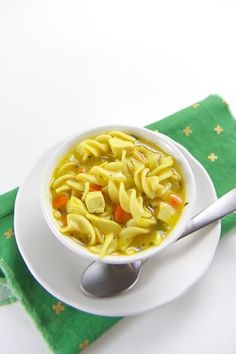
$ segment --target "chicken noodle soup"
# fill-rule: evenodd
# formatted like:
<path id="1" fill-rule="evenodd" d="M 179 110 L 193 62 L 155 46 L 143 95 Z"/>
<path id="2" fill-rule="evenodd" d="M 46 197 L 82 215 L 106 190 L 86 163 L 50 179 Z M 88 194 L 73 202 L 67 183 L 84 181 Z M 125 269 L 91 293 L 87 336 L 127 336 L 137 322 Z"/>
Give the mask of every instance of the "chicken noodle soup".
<path id="1" fill-rule="evenodd" d="M 142 139 L 120 131 L 109 131 L 80 142 L 69 151 L 58 163 L 53 173 L 50 188 L 50 193 L 53 217 L 57 220 L 59 229 L 65 236 L 73 238 L 76 242 L 102 257 L 109 255 L 131 255 L 151 247 L 158 247 L 175 226 L 181 214 L 185 204 L 184 195 L 184 185 L 180 169 L 173 157 L 154 144 Z"/>

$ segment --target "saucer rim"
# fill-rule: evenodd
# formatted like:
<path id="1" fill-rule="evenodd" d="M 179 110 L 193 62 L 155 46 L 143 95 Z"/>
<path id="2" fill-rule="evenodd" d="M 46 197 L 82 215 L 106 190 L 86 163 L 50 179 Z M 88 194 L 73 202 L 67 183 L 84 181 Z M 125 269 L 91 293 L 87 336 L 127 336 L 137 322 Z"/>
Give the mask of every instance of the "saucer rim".
<path id="1" fill-rule="evenodd" d="M 17 195 L 15 207 L 14 223 L 16 238 L 17 245 L 23 259 L 27 266 L 27 267 L 38 283 L 47 291 L 61 301 L 68 305 L 73 307 L 78 310 L 86 312 L 92 314 L 97 315 L 114 317 L 127 316 L 131 316 L 139 314 L 145 313 L 152 310 L 162 306 L 178 298 L 191 288 L 207 271 L 213 259 L 218 243 L 220 237 L 221 225 L 220 221 L 215 223 L 215 227 L 214 234 L 217 233 L 219 238 L 216 241 L 215 246 L 207 263 L 201 273 L 189 284 L 185 287 L 177 294 L 167 297 L 166 301 L 163 301 L 155 306 L 147 306 L 141 310 L 137 309 L 137 311 L 115 311 L 107 310 L 109 311 L 99 309 L 99 311 L 96 307 L 96 300 L 95 303 L 95 308 L 83 304 L 83 307 L 78 307 L 78 303 L 71 301 L 68 297 L 63 295 L 59 293 L 48 284 L 48 282 L 43 280 L 40 275 L 38 275 L 36 270 L 31 265 L 30 259 L 28 260 L 27 256 L 21 246 L 20 237 L 18 237 L 17 224 L 17 212 L 19 205 L 21 201 L 21 196 L 24 185 L 24 182 Z M 213 183 L 209 175 L 205 169 L 187 149 L 180 144 L 176 142 L 169 138 L 173 142 L 181 149 L 186 158 L 192 160 L 202 171 L 207 180 L 212 193 L 215 199 L 217 198 L 215 188 Z M 29 178 L 32 172 L 35 168 L 40 159 L 33 166 L 25 179 L 25 181 Z M 40 156 L 41 158 L 49 153 L 50 149 Z"/>

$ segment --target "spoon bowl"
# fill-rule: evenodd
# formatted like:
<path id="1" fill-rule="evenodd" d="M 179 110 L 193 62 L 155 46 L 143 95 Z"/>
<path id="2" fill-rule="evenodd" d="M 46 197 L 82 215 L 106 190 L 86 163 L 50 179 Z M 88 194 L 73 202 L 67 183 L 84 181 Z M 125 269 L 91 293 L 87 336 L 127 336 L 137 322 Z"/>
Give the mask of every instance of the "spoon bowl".
<path id="1" fill-rule="evenodd" d="M 81 281 L 80 285 L 82 290 L 86 295 L 96 297 L 103 297 L 115 295 L 126 290 L 128 290 L 134 286 L 138 280 L 141 272 L 142 266 L 142 261 L 138 261 L 131 264 L 121 264 L 113 265 L 104 263 L 94 262 L 88 266 L 83 275 Z M 109 293 L 107 287 L 109 281 Z"/>

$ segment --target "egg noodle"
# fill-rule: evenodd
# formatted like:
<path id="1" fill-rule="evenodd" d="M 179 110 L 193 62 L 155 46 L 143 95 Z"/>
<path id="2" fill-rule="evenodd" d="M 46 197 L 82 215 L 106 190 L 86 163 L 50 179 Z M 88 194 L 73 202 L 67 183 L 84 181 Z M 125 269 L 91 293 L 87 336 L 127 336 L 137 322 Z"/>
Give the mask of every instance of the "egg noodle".
<path id="1" fill-rule="evenodd" d="M 80 142 L 61 158 L 54 171 L 50 185 L 50 194 L 53 216 L 57 221 L 61 233 L 72 238 L 81 245 L 87 248 L 92 252 L 104 257 L 108 255 L 131 255 L 151 247 L 159 246 L 175 226 L 184 208 L 184 185 L 180 170 L 174 158 L 152 143 L 121 131 L 109 131 Z"/>

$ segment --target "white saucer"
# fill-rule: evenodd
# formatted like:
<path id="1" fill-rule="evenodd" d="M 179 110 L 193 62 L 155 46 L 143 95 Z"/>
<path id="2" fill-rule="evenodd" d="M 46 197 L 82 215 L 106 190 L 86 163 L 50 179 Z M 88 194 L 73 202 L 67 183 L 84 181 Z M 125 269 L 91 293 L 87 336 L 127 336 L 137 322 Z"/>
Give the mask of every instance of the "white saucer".
<path id="1" fill-rule="evenodd" d="M 17 244 L 24 260 L 31 273 L 46 290 L 63 302 L 83 311 L 106 316 L 125 316 L 139 314 L 158 307 L 171 301 L 178 297 L 200 279 L 207 270 L 213 258 L 219 240 L 221 227 L 219 222 L 209 226 L 171 245 L 161 253 L 146 262 L 139 281 L 131 290 L 111 298 L 91 298 L 84 295 L 81 291 L 79 286 L 81 274 L 89 262 L 74 253 L 62 245 L 50 231 L 42 215 L 39 200 L 39 184 L 42 170 L 51 152 L 47 151 L 34 166 L 19 191 L 16 199 L 14 225 Z M 203 167 L 183 147 L 178 145 L 191 165 L 196 178 L 197 190 L 197 200 L 194 215 L 216 199 L 216 193 L 212 181 Z"/>

